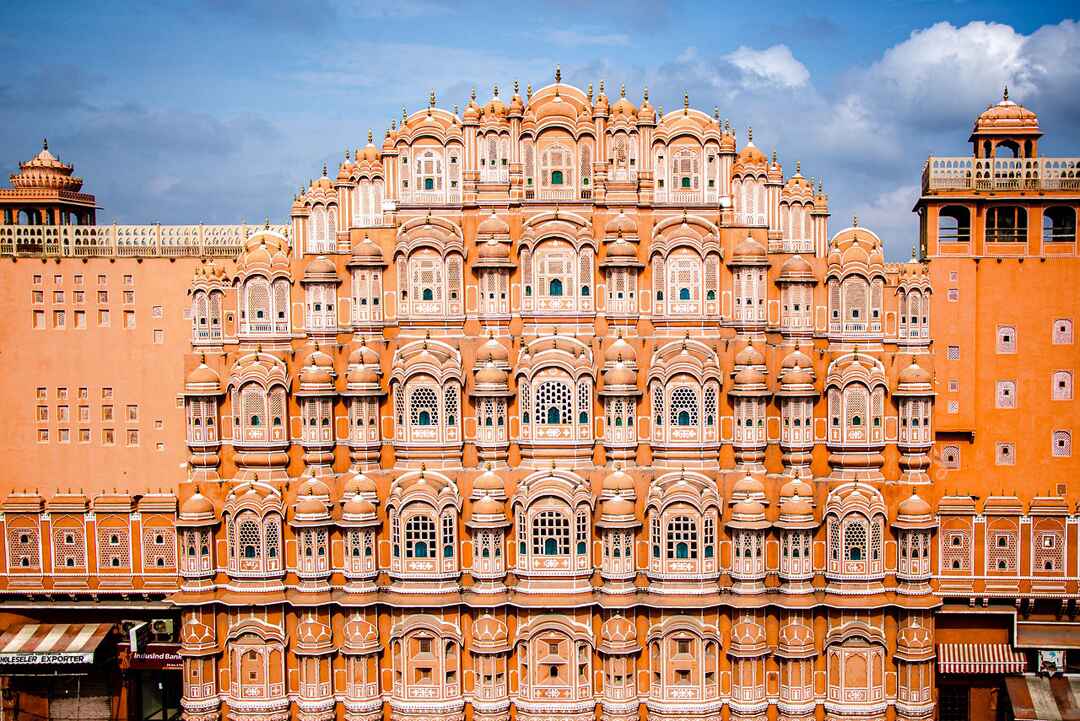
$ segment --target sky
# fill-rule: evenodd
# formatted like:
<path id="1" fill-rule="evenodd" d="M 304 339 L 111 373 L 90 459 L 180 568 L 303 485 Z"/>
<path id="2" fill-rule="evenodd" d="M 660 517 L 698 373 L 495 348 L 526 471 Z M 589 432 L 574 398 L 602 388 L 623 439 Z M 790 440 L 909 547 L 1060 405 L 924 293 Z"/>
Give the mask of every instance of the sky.
<path id="1" fill-rule="evenodd" d="M 9 174 L 39 149 L 42 138 L 87 181 L 84 188 L 98 197 L 100 223 L 191 223 L 284 222 L 297 189 L 365 141 L 370 128 L 379 139 L 391 120 L 425 106 L 433 88 L 442 107 L 464 106 L 474 86 L 482 103 L 497 83 L 507 97 L 515 79 L 538 88 L 552 82 L 556 63 L 564 81 L 581 87 L 604 80 L 612 98 L 621 84 L 636 103 L 647 86 L 652 104 L 676 109 L 686 91 L 693 106 L 731 120 L 742 144 L 749 125 L 759 148 L 776 151 L 789 176 L 800 159 L 804 175 L 825 179 L 834 232 L 849 225 L 853 215 L 884 238 L 889 259 L 906 259 L 918 235 L 912 208 L 927 155 L 966 155 L 972 122 L 1009 84 L 1010 98 L 1037 111 L 1045 137 L 1039 148 L 1044 155 L 1080 155 L 1080 29 L 1075 4 L 941 1 L 854 3 L 689 3 L 636 0 L 617 2 L 485 2 L 313 0 L 194 0 L 190 2 L 102 2 L 4 3 L 0 10 L 0 173 Z"/>

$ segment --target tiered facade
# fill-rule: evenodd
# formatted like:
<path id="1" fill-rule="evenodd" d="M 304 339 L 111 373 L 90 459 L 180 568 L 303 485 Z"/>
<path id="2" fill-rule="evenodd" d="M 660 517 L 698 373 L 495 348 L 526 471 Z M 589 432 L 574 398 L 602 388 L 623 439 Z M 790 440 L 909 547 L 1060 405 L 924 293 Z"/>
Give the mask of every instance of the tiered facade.
<path id="1" fill-rule="evenodd" d="M 185 392 L 192 477 L 181 489 L 180 532 L 186 711 L 191 719 L 351 719 L 522 719 L 699 719 L 831 716 L 925 718 L 932 712 L 933 669 L 929 549 L 934 517 L 912 488 L 928 481 L 932 400 L 927 271 L 921 263 L 885 264 L 876 234 L 855 226 L 828 238 L 826 196 L 797 170 L 791 177 L 749 141 L 740 151 L 729 127 L 688 105 L 659 117 L 646 99 L 638 106 L 557 83 L 531 94 L 468 104 L 460 117 L 432 105 L 401 120 L 379 148 L 370 143 L 296 196 L 291 233 L 257 232 L 233 264 L 206 263 L 192 283 L 194 339 Z"/>

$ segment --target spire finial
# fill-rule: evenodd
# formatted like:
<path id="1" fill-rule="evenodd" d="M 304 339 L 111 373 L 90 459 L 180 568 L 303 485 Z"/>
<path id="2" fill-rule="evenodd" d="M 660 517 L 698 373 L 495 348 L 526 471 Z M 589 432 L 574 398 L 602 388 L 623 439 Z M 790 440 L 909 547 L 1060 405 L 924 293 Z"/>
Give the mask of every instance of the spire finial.
<path id="1" fill-rule="evenodd" d="M 396 119 L 392 119 L 390 124 L 390 128 L 391 130 L 396 132 L 397 128 L 397 123 Z"/>
<path id="2" fill-rule="evenodd" d="M 48 150 L 48 144 L 47 137 L 44 137 L 43 140 L 42 145 L 42 149 L 44 150 Z M 1006 92 L 1006 97 L 1007 95 L 1007 90 Z"/>
<path id="3" fill-rule="evenodd" d="M 823 193 L 823 178 L 818 180 L 818 192 L 819 194 Z"/>
<path id="4" fill-rule="evenodd" d="M 561 67 L 557 64 L 555 68 L 555 83 L 561 83 Z"/>
<path id="5" fill-rule="evenodd" d="M 344 151 L 344 158 L 347 162 L 350 158 L 350 151 L 348 147 L 346 147 Z"/>
<path id="6" fill-rule="evenodd" d="M 471 90 L 470 96 L 471 100 L 475 101 L 477 93 L 476 94 L 476 89 L 474 86 Z"/>
<path id="7" fill-rule="evenodd" d="M 748 138 L 748 143 L 753 143 L 753 130 L 751 126 L 748 126 L 747 132 Z"/>
<path id="8" fill-rule="evenodd" d="M 647 86 L 643 88 L 643 99 L 644 101 L 648 101 L 649 97 L 649 91 Z"/>
<path id="9" fill-rule="evenodd" d="M 774 165 L 778 164 L 777 163 L 777 152 L 775 148 L 772 150 L 771 157 L 771 163 Z"/>
<path id="10" fill-rule="evenodd" d="M 1003 91 L 1003 101 L 1008 101 L 1009 99 L 1009 93 L 1007 84 L 1005 84 Z"/>
<path id="11" fill-rule="evenodd" d="M 796 164 L 796 173 L 797 175 L 801 174 L 801 161 L 797 159 Z"/>
<path id="12" fill-rule="evenodd" d="M 602 79 L 599 82 L 599 92 L 602 96 L 605 92 L 605 81 L 606 80 Z"/>
<path id="13" fill-rule="evenodd" d="M 369 129 L 367 137 L 368 143 L 371 144 L 373 143 L 373 130 Z"/>
<path id="14" fill-rule="evenodd" d="M 587 99 L 591 104 L 593 100 L 593 84 L 589 82 L 587 89 Z"/>
<path id="15" fill-rule="evenodd" d="M 494 84 L 493 89 L 493 93 L 494 97 L 498 97 L 499 95 L 499 88 L 498 84 Z"/>
<path id="16" fill-rule="evenodd" d="M 456 103 L 453 106 L 453 113 L 456 117 L 457 116 L 459 112 L 459 107 Z"/>
<path id="17" fill-rule="evenodd" d="M 913 262 L 917 260 L 916 245 L 912 243 L 911 250 L 911 261 Z"/>
<path id="18" fill-rule="evenodd" d="M 620 98 L 626 97 L 625 96 L 625 83 L 624 83 L 620 85 Z"/>
<path id="19" fill-rule="evenodd" d="M 531 99 L 531 97 L 533 93 L 533 91 L 531 83 L 530 82 L 527 86 L 526 90 L 527 96 L 527 100 Z"/>
<path id="20" fill-rule="evenodd" d="M 719 125 L 720 119 L 719 110 L 718 106 L 714 106 L 714 112 L 713 114 L 714 118 L 717 122 Z"/>
<path id="21" fill-rule="evenodd" d="M 327 165 L 324 161 L 324 164 L 322 170 L 322 176 L 327 178 L 328 174 L 328 170 Z"/>
<path id="22" fill-rule="evenodd" d="M 513 87 L 514 93 L 516 96 L 519 92 L 519 82 L 516 78 L 513 82 Z"/>
<path id="23" fill-rule="evenodd" d="M 684 107 L 684 114 L 688 113 L 689 105 L 689 99 L 688 92 L 684 91 L 683 103 Z"/>
<path id="24" fill-rule="evenodd" d="M 725 118 L 724 123 L 724 132 L 730 134 L 731 132 L 731 127 L 730 120 Z"/>
<path id="25" fill-rule="evenodd" d="M 858 227 L 859 223 L 857 214 L 853 215 L 853 219 L 852 224 L 853 222 L 853 227 Z"/>
<path id="26" fill-rule="evenodd" d="M 434 108 L 436 104 L 436 94 L 434 89 L 431 89 L 429 96 L 429 107 Z"/>
<path id="27" fill-rule="evenodd" d="M 405 124 L 407 120 L 407 111 L 405 107 L 403 105 L 402 110 L 402 126 L 404 127 Z"/>

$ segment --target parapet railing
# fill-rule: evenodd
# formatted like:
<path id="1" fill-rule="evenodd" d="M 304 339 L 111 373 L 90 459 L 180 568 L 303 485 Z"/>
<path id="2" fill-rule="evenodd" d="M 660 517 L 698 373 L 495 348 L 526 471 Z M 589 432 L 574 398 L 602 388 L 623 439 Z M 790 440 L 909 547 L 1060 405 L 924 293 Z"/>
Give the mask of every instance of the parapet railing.
<path id="1" fill-rule="evenodd" d="M 114 225 L 89 226 L 69 225 L 0 225 L 0 256 L 59 257 L 200 257 L 231 258 L 237 256 L 243 248 L 246 239 L 268 226 L 255 224 L 223 225 Z M 284 235 L 289 227 L 285 225 L 271 225 L 268 229 Z"/>
<path id="2" fill-rule="evenodd" d="M 1080 158 L 1059 158 L 1049 157 L 1027 158 L 987 158 L 930 156 L 924 166 L 922 182 L 923 191 L 938 190 L 1017 191 L 1027 190 L 1046 191 L 1080 191 Z"/>

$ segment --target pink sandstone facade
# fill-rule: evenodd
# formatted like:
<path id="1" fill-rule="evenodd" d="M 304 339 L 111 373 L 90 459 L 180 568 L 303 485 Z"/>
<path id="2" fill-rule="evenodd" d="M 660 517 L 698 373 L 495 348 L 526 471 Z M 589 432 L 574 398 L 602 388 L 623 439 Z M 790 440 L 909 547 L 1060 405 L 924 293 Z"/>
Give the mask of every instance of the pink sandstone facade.
<path id="1" fill-rule="evenodd" d="M 1005 99 L 978 117 L 972 158 L 930 158 L 916 209 L 922 220 L 921 250 L 905 263 L 885 263 L 881 238 L 857 224 L 831 232 L 824 188 L 736 135 L 728 123 L 688 105 L 669 111 L 561 83 L 554 84 L 448 112 L 435 103 L 392 123 L 380 147 L 370 141 L 295 195 L 287 226 L 106 226 L 21 189 L 70 183 L 72 170 L 43 149 L 1 193 L 2 325 L 21 376 L 8 376 L 3 440 L 10 465 L 0 520 L 1 671 L 6 711 L 64 706 L 19 673 L 74 623 L 126 629 L 139 620 L 159 621 L 157 641 L 178 643 L 175 712 L 192 721 L 667 719 L 748 720 L 984 718 L 1032 703 L 1061 679 L 1032 674 L 1057 658 L 1071 672 L 1079 543 L 1072 453 L 1075 294 L 1078 161 L 1038 157 L 1035 114 Z M 146 702 L 134 675 L 95 697 L 132 718 Z M 121 669 L 134 668 L 139 641 L 117 647 Z"/>

